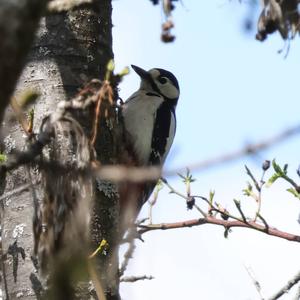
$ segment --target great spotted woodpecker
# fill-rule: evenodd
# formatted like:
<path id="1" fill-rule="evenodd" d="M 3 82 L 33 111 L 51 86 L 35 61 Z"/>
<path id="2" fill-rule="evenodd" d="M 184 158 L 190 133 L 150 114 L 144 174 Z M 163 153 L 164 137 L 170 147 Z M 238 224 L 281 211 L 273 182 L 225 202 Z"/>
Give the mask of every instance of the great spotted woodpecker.
<path id="1" fill-rule="evenodd" d="M 139 67 L 131 65 L 135 72 L 140 76 L 141 80 L 140 88 L 132 95 L 128 99 L 123 106 L 122 113 L 124 122 L 126 139 L 130 143 L 136 161 L 135 166 L 163 166 L 170 149 L 173 142 L 176 130 L 176 118 L 175 111 L 180 92 L 178 81 L 172 73 L 163 69 L 155 68 L 146 71 Z M 140 209 L 150 196 L 157 182 L 152 181 L 146 183 L 135 190 L 135 193 L 131 193 L 135 198 L 133 208 L 136 211 L 132 214 L 136 217 Z"/>

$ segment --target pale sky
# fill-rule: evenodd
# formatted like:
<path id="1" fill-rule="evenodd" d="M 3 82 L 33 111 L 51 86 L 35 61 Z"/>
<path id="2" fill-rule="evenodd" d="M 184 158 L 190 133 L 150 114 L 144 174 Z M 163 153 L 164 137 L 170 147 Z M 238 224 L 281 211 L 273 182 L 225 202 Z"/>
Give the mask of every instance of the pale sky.
<path id="1" fill-rule="evenodd" d="M 177 112 L 178 127 L 175 141 L 165 169 L 183 167 L 243 147 L 246 143 L 258 141 L 299 123 L 299 84 L 300 44 L 298 39 L 292 42 L 288 57 L 277 53 L 285 44 L 277 35 L 270 36 L 263 44 L 254 39 L 255 31 L 247 35 L 243 30 L 243 21 L 247 11 L 247 5 L 225 0 L 207 1 L 184 1 L 184 7 L 178 2 L 174 14 L 176 41 L 167 45 L 160 42 L 160 28 L 163 18 L 159 6 L 153 6 L 149 0 L 119 0 L 113 2 L 114 50 L 117 69 L 121 70 L 126 65 L 135 64 L 146 69 L 160 67 L 172 71 L 179 80 L 181 91 Z M 298 257 L 300 245 L 245 229 L 234 229 L 227 240 L 223 237 L 224 229 L 211 225 L 203 225 L 195 228 L 146 233 L 144 237 L 145 243 L 137 242 L 137 250 L 125 275 L 153 275 L 155 280 L 122 284 L 121 291 L 124 300 L 204 299 L 209 300 L 255 300 L 260 298 L 244 266 L 251 268 L 262 287 L 262 293 L 267 299 L 299 271 Z M 245 158 L 201 172 L 192 172 L 197 179 L 193 186 L 193 194 L 208 195 L 210 189 L 216 190 L 216 200 L 229 209 L 233 209 L 232 198 L 239 198 L 251 216 L 255 210 L 254 200 L 241 196 L 248 180 L 244 170 L 244 164 L 248 165 L 256 175 L 260 176 L 260 165 L 264 159 L 275 159 L 282 165 L 287 162 L 292 176 L 299 181 L 295 172 L 300 162 L 300 135 L 259 154 L 254 158 Z M 300 234 L 300 226 L 297 222 L 300 206 L 299 201 L 285 191 L 289 186 L 281 181 L 263 193 L 262 215 L 266 218 L 269 224 L 291 233 Z M 172 222 L 200 217 L 196 211 L 187 211 L 183 200 L 173 195 L 169 195 L 165 187 L 154 210 L 154 222 Z M 139 87 L 139 77 L 132 71 L 120 86 L 122 99 L 126 99 Z M 178 177 L 171 177 L 170 182 L 184 192 L 184 186 Z M 296 289 L 281 299 L 293 299 Z M 142 214 L 147 215 L 147 204 Z"/>

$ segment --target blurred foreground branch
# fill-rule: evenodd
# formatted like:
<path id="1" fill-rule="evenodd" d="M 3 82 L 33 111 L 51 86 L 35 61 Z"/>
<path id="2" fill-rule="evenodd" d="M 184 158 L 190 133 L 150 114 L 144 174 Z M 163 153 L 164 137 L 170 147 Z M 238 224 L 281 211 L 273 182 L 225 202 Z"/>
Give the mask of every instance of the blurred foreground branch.
<path id="1" fill-rule="evenodd" d="M 250 144 L 240 149 L 215 157 L 195 163 L 189 166 L 189 170 L 194 170 L 201 171 L 218 165 L 236 160 L 244 156 L 251 155 L 268 148 L 293 136 L 300 133 L 300 125 L 298 125 L 287 129 L 273 136 L 256 143 Z M 129 182 L 141 182 L 151 180 L 157 180 L 161 175 L 161 168 L 153 166 L 154 167 L 144 167 L 140 168 L 134 167 L 128 167 L 120 165 L 106 166 L 102 166 L 92 163 L 90 170 L 85 170 L 93 172 L 95 176 L 104 180 L 108 180 L 118 182 L 126 181 Z M 9 170 L 15 169 L 21 165 L 32 162 L 42 151 L 43 147 L 50 142 L 52 133 L 51 128 L 45 126 L 46 130 L 40 132 L 35 142 L 31 143 L 26 151 L 18 152 L 8 156 L 7 161 L 1 164 L 2 169 Z M 163 176 L 175 176 L 187 167 L 182 167 L 174 169 L 163 171 Z M 63 170 L 65 167 L 62 165 L 55 165 Z M 59 107 L 59 109 L 65 109 L 62 103 Z M 55 166 L 52 161 L 52 167 L 56 167 Z M 83 170 L 76 170 L 81 173 Z M 42 163 L 47 167 L 45 162 Z M 67 166 L 68 170 L 71 166 Z M 62 113 L 59 113 L 59 118 Z M 55 119 L 58 119 L 57 114 Z"/>
<path id="2" fill-rule="evenodd" d="M 236 160 L 240 158 L 248 155 L 252 155 L 268 148 L 286 140 L 286 139 L 290 138 L 295 135 L 300 133 L 300 125 L 296 125 L 296 126 L 286 129 L 268 138 L 263 139 L 263 140 L 253 144 L 249 144 L 242 148 L 231 152 L 226 153 L 216 157 L 191 164 L 189 167 L 190 170 L 194 170 L 201 171 L 218 165 Z M 170 176 L 178 173 L 183 171 L 182 170 L 186 168 L 181 168 L 174 170 L 165 171 L 164 174 L 166 176 Z"/>

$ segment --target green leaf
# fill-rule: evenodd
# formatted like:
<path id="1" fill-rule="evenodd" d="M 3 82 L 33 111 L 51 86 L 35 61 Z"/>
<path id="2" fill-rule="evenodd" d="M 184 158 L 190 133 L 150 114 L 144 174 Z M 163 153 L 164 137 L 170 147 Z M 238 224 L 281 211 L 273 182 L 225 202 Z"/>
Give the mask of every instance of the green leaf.
<path id="1" fill-rule="evenodd" d="M 253 187 L 248 181 L 247 185 L 247 189 L 251 192 L 253 189 Z"/>
<path id="2" fill-rule="evenodd" d="M 252 191 L 253 189 L 252 185 L 248 182 L 247 184 L 247 188 L 242 190 L 244 195 L 247 196 L 251 196 L 252 195 Z"/>
<path id="3" fill-rule="evenodd" d="M 230 231 L 231 232 L 230 228 L 225 228 L 224 234 L 224 238 L 226 238 L 227 239 L 229 235 Z"/>
<path id="4" fill-rule="evenodd" d="M 243 195 L 247 196 L 251 196 L 251 194 L 249 190 L 248 189 L 244 189 L 242 190 L 243 194 Z"/>
<path id="5" fill-rule="evenodd" d="M 186 170 L 186 184 L 187 182 L 191 183 L 195 181 L 195 180 L 192 175 L 188 167 Z"/>
<path id="6" fill-rule="evenodd" d="M 281 177 L 276 173 L 272 175 L 266 183 L 265 186 L 266 187 L 268 188 L 269 187 L 279 178 Z"/>
<path id="7" fill-rule="evenodd" d="M 300 195 L 294 188 L 291 188 L 287 189 L 287 191 L 294 195 L 296 198 L 300 199 Z"/>
<path id="8" fill-rule="evenodd" d="M 288 164 L 285 164 L 283 170 L 284 174 L 286 175 L 287 174 Z"/>
<path id="9" fill-rule="evenodd" d="M 107 64 L 106 69 L 106 71 L 105 80 L 109 81 L 110 79 L 110 77 L 113 72 L 115 68 L 115 64 L 113 59 L 110 59 Z"/>
<path id="10" fill-rule="evenodd" d="M 196 179 L 192 177 L 192 174 L 189 179 L 190 184 L 191 183 L 196 181 Z"/>
<path id="11" fill-rule="evenodd" d="M 214 190 L 210 190 L 209 195 L 209 202 L 212 207 L 213 202 L 214 194 L 215 196 L 215 191 Z"/>
<path id="12" fill-rule="evenodd" d="M 183 175 L 179 173 L 176 174 L 183 179 L 183 183 L 186 177 Z"/>
<path id="13" fill-rule="evenodd" d="M 97 248 L 89 257 L 89 259 L 93 258 L 94 257 L 99 253 L 99 254 L 106 255 L 106 252 L 109 247 L 109 246 L 108 242 L 104 239 L 103 238 L 100 244 Z"/>
<path id="14" fill-rule="evenodd" d="M 122 77 L 129 74 L 130 70 L 129 67 L 127 67 L 123 68 L 123 69 L 119 74 L 120 77 Z"/>
<path id="15" fill-rule="evenodd" d="M 177 173 L 179 177 L 180 176 L 182 179 L 183 183 L 186 183 L 184 184 L 195 182 L 196 180 L 197 179 L 193 178 L 192 174 L 191 174 L 189 169 L 187 167 L 186 175 L 183 175 L 179 173 Z"/>
<path id="16" fill-rule="evenodd" d="M 275 159 L 274 160 L 273 158 L 272 165 L 276 173 L 281 176 L 283 173 L 284 175 L 284 172 L 281 168 L 276 162 Z"/>
<path id="17" fill-rule="evenodd" d="M 235 199 L 233 199 L 234 202 L 237 207 L 240 207 L 241 205 L 239 200 Z"/>
<path id="18" fill-rule="evenodd" d="M 111 71 L 110 72 L 114 71 L 115 67 L 115 64 L 113 59 L 110 59 L 108 63 L 107 64 L 107 71 Z"/>

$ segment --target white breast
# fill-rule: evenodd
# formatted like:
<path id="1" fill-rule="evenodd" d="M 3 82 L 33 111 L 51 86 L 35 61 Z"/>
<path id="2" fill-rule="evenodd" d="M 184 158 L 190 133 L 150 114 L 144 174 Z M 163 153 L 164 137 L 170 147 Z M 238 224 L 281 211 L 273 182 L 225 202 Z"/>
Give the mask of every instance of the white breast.
<path id="1" fill-rule="evenodd" d="M 158 107 L 162 104 L 163 98 L 159 96 L 147 96 L 145 90 L 139 90 L 131 96 L 128 100 L 123 106 L 123 112 L 124 122 L 125 128 L 130 138 L 137 156 L 140 161 L 140 163 L 146 165 L 148 161 L 151 151 L 152 134 L 154 125 L 155 117 L 156 112 Z"/>

